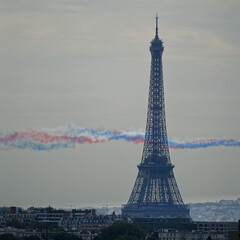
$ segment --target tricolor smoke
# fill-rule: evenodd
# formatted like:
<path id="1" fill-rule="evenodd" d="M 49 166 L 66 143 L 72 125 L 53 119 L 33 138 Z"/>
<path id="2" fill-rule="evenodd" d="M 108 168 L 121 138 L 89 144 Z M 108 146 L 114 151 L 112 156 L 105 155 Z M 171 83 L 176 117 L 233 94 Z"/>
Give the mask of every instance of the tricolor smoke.
<path id="1" fill-rule="evenodd" d="M 45 151 L 50 150 L 64 148 L 74 148 L 78 144 L 89 144 L 102 143 L 112 141 L 116 141 L 123 140 L 121 141 L 131 142 L 136 144 L 144 142 L 144 133 L 140 131 L 127 131 L 107 130 L 101 129 L 97 130 L 86 128 L 70 127 L 63 127 L 56 129 L 42 129 L 41 131 L 31 130 L 16 132 L 6 134 L 0 133 L 0 150 L 20 149 L 24 149 L 41 150 Z M 240 139 L 202 139 L 195 139 L 186 141 L 180 140 L 174 140 L 168 139 L 168 144 L 170 148 L 179 149 L 192 149 L 212 147 L 219 146 L 240 146 Z"/>

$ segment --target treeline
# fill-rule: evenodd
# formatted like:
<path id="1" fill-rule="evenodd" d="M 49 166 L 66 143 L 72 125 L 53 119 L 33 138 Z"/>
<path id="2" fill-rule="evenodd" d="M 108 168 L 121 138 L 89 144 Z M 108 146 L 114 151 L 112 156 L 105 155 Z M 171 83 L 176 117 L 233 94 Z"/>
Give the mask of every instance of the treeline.
<path id="1" fill-rule="evenodd" d="M 80 238 L 73 234 L 71 233 L 63 232 L 61 233 L 55 233 L 50 235 L 42 236 L 41 237 L 41 238 L 37 236 L 19 237 L 17 237 L 12 234 L 1 234 L 0 236 L 0 240 L 43 240 L 41 239 L 48 240 L 82 240 L 82 238 Z"/>
<path id="2" fill-rule="evenodd" d="M 138 225 L 120 221 L 117 221 L 107 227 L 101 228 L 94 239 L 95 240 L 147 240 L 145 239 L 151 240 L 155 240 L 156 238 L 152 236 L 147 236 L 147 232 L 140 227 Z M 0 240 L 81 240 L 83 239 L 75 235 L 71 232 L 67 232 L 62 229 L 55 226 L 39 223 L 34 221 L 31 225 L 32 229 L 35 229 L 39 233 L 40 237 L 38 236 L 21 237 L 21 238 L 15 236 L 11 234 L 4 234 L 0 235 Z M 9 224 L 16 226 L 14 221 L 14 224 Z"/>

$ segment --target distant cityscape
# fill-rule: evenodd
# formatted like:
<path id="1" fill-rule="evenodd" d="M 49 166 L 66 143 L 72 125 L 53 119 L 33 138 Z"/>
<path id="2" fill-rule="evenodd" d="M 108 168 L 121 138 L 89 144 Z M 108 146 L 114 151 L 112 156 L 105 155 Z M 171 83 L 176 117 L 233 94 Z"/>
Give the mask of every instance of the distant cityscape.
<path id="1" fill-rule="evenodd" d="M 222 200 L 214 202 L 193 203 L 189 203 L 190 209 L 190 215 L 194 221 L 214 221 L 219 222 L 217 221 L 231 222 L 238 221 L 240 218 L 240 198 L 235 199 L 237 200 Z"/>
<path id="2" fill-rule="evenodd" d="M 213 202 L 208 202 L 190 203 L 186 204 L 190 206 L 190 215 L 193 221 L 209 221 L 222 222 L 220 221 L 229 222 L 237 222 L 240 218 L 240 197 L 235 200 L 221 200 Z M 81 207 L 81 211 L 85 212 L 87 209 L 91 209 L 91 211 L 94 211 L 94 215 L 101 216 L 112 215 L 113 213 L 118 216 L 122 214 L 121 206 L 107 206 L 97 207 L 91 206 L 93 207 Z M 0 209 L 0 220 L 1 222 L 3 212 L 6 212 L 6 209 L 12 208 L 17 210 L 14 211 L 21 213 L 34 213 L 38 214 L 44 210 L 42 209 L 49 209 L 47 208 L 35 207 L 31 207 L 26 210 L 20 207 L 6 207 L 2 206 Z M 60 208 L 54 210 L 60 212 L 65 212 L 65 216 L 69 215 L 71 211 L 71 213 L 77 215 L 78 208 L 74 209 L 69 207 L 68 209 Z M 52 209 L 54 208 L 49 207 Z"/>
<path id="3" fill-rule="evenodd" d="M 186 205 L 189 205 L 190 209 L 190 215 L 194 222 L 195 221 L 211 221 L 222 222 L 220 221 L 229 222 L 237 222 L 240 218 L 240 198 L 235 199 L 237 200 L 222 200 L 214 202 L 189 203 Z M 101 208 L 96 208 L 97 212 L 100 214 L 110 214 L 114 211 L 117 215 L 121 214 L 121 207 L 103 207 Z"/>
<path id="4" fill-rule="evenodd" d="M 30 207 L 26 209 L 14 206 L 8 207 L 4 206 L 0 208 L 0 236 L 6 236 L 6 234 L 11 234 L 16 237 L 20 238 L 27 237 L 39 237 L 36 239 L 49 239 L 45 235 L 47 230 L 48 234 L 56 234 L 62 229 L 67 232 L 71 232 L 80 239 L 94 239 L 102 228 L 110 225 L 117 221 L 127 222 L 132 223 L 132 219 L 122 214 L 121 207 L 108 207 L 110 206 L 94 208 L 82 209 L 78 208 L 74 209 L 56 209 L 52 207 Z M 179 234 L 178 238 L 175 235 L 175 239 L 181 239 L 187 230 L 190 238 L 199 236 L 202 239 L 206 239 L 210 234 L 213 239 L 235 239 L 233 238 L 229 238 L 229 231 L 237 229 L 237 223 L 240 218 L 240 198 L 234 200 L 222 200 L 214 202 L 194 203 L 189 203 L 191 219 L 195 222 L 184 225 L 186 224 L 178 223 L 179 219 L 174 220 L 173 225 L 182 230 L 183 231 L 174 230 L 174 234 Z M 167 232 L 158 232 L 159 238 L 157 239 L 173 239 L 165 236 L 173 234 L 173 232 Z M 160 224 L 164 228 L 169 226 L 169 220 L 167 217 L 166 220 L 162 219 Z M 193 227 L 194 231 L 187 229 L 189 226 Z M 154 222 L 149 226 L 154 226 Z M 153 232 L 153 230 L 149 230 L 149 232 Z"/>

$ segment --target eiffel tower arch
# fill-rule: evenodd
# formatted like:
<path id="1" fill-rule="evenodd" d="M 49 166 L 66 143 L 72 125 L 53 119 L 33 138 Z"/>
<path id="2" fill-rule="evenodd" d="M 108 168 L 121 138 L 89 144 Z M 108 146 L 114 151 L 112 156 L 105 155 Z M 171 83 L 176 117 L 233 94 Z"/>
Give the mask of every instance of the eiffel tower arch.
<path id="1" fill-rule="evenodd" d="M 149 91 L 148 106 L 146 129 L 142 158 L 141 162 L 138 166 L 139 171 L 131 194 L 128 203 L 123 207 L 122 212 L 125 215 L 142 218 L 147 217 L 171 217 L 190 218 L 189 213 L 189 208 L 184 204 L 175 179 L 173 171 L 174 166 L 171 164 L 168 143 L 165 113 L 164 92 L 162 62 L 162 54 L 164 50 L 163 43 L 158 34 L 158 17 L 156 17 L 156 33 L 155 37 L 151 42 L 150 48 L 151 56 L 151 67 Z"/>

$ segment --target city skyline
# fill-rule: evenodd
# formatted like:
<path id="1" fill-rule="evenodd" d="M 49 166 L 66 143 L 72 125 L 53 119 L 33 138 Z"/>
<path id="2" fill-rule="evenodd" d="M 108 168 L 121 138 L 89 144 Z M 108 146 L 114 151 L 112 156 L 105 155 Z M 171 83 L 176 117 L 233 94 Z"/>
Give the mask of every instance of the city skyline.
<path id="1" fill-rule="evenodd" d="M 6 132 L 30 129 L 55 128 L 68 124 L 93 128 L 132 130 L 145 129 L 149 78 L 150 60 L 149 45 L 154 36 L 155 12 L 159 15 L 159 36 L 163 40 L 165 49 L 163 56 L 163 73 L 165 92 L 167 129 L 169 138 L 190 138 L 213 137 L 239 138 L 240 134 L 238 105 L 240 101 L 239 91 L 240 35 L 238 28 L 240 3 L 233 1 L 192 2 L 187 0 L 180 3 L 176 1 L 124 1 L 120 2 L 104 0 L 104 4 L 96 1 L 33 1 L 25 0 L 20 3 L 16 1 L 0 1 L 0 33 L 1 37 L 0 108 L 2 114 L 0 126 L 1 132 Z M 61 149 L 48 152 L 40 152 L 29 150 L 0 151 L 0 199 L 1 205 L 34 206 L 52 205 L 57 206 L 83 205 L 88 206 L 126 203 L 135 179 L 142 152 L 142 146 L 121 142 L 111 142 L 102 144 L 77 146 L 73 149 Z M 187 150 L 170 150 L 171 160 L 176 167 L 174 172 L 185 203 L 225 199 L 239 197 L 239 147 L 217 147 L 209 149 Z"/>

